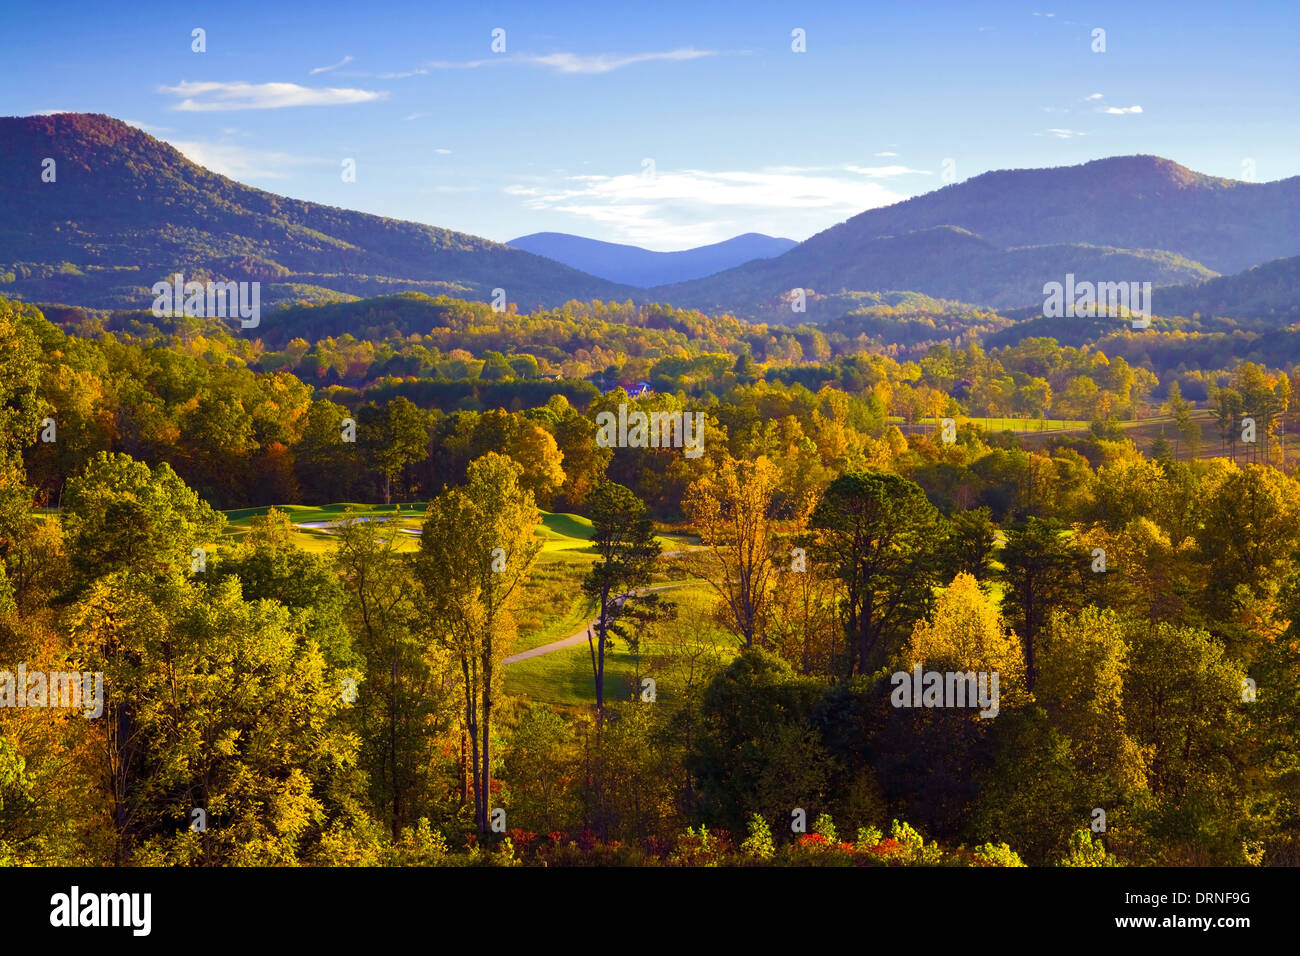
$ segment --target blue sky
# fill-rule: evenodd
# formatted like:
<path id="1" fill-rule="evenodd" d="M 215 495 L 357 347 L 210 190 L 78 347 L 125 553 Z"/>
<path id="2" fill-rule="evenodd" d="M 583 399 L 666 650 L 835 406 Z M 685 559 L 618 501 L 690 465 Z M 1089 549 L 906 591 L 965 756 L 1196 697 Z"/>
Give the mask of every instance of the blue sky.
<path id="1" fill-rule="evenodd" d="M 752 231 L 803 239 L 864 209 L 897 201 L 991 169 L 1067 165 L 1111 155 L 1155 153 L 1210 174 L 1267 181 L 1300 174 L 1300 4 L 1292 0 L 1220 3 L 1107 2 L 707 3 L 279 3 L 237 1 L 214 4 L 9 3 L 0 42 L 0 115 L 69 110 L 105 113 L 134 122 L 210 168 L 276 193 L 464 231 L 501 241 L 535 231 L 562 231 L 662 250 L 680 249 Z M 206 53 L 191 51 L 195 27 L 206 30 Z M 791 51 L 794 29 L 805 31 L 807 52 Z M 496 28 L 505 29 L 505 53 L 490 49 Z M 343 160 L 355 160 L 355 182 L 343 182 Z M 1105 30 L 1105 52 L 1092 50 L 1096 28 Z"/>

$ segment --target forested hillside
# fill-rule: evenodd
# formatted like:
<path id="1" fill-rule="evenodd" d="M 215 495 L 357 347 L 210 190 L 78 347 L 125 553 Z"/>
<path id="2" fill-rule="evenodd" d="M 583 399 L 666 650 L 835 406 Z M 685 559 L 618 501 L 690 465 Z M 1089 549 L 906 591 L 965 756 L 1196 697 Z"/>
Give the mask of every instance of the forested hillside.
<path id="1" fill-rule="evenodd" d="M 416 289 L 488 300 L 497 286 L 526 306 L 561 303 L 567 299 L 626 295 L 630 289 L 580 273 L 553 261 L 464 233 L 291 199 L 246 186 L 197 166 L 169 145 L 117 119 L 97 114 L 60 113 L 42 116 L 0 118 L 0 167 L 14 172 L 0 180 L 0 292 L 45 301 L 114 308 L 149 308 L 152 285 L 180 271 L 187 280 L 262 281 L 264 302 L 334 299 Z M 46 157 L 55 161 L 53 182 L 43 178 Z"/>

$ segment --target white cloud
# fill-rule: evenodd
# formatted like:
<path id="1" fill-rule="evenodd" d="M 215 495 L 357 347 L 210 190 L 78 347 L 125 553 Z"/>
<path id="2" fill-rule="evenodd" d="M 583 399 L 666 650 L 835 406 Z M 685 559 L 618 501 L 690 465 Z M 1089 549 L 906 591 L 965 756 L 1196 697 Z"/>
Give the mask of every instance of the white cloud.
<path id="1" fill-rule="evenodd" d="M 231 144 L 206 143 L 194 141 L 167 140 L 170 144 L 183 154 L 187 159 L 216 173 L 241 181 L 260 179 L 283 179 L 288 177 L 294 167 L 330 162 L 326 159 L 299 156 L 282 152 L 257 150 Z"/>
<path id="2" fill-rule="evenodd" d="M 1134 114 L 1139 114 L 1143 112 L 1142 107 L 1139 105 L 1128 107 L 1108 107 L 1102 110 L 1104 113 L 1113 115 Z"/>
<path id="3" fill-rule="evenodd" d="M 310 75 L 314 75 L 334 70 L 351 62 L 354 58 L 350 55 L 345 55 L 342 60 L 337 63 L 327 66 L 314 68 L 310 71 Z"/>
<path id="4" fill-rule="evenodd" d="M 894 157 L 898 156 L 898 152 L 888 151 L 883 151 L 873 154 L 877 157 L 883 158 Z"/>
<path id="5" fill-rule="evenodd" d="M 1060 128 L 1053 128 L 1046 131 L 1050 134 L 1061 139 L 1068 139 L 1080 136 L 1087 135 L 1082 132 Z"/>
<path id="6" fill-rule="evenodd" d="M 450 155 L 452 152 L 452 150 L 445 148 L 435 148 L 434 151 L 436 154 L 443 155 Z"/>
<path id="7" fill-rule="evenodd" d="M 692 246 L 757 229 L 775 234 L 811 233 L 836 220 L 907 198 L 875 181 L 883 176 L 919 173 L 904 167 L 777 167 L 751 171 L 661 170 L 654 177 L 638 174 L 569 176 L 553 183 L 507 185 L 505 193 L 519 198 L 527 209 L 570 215 L 608 228 L 617 239 L 651 247 Z"/>
<path id="8" fill-rule="evenodd" d="M 297 84 L 276 82 L 259 84 L 240 82 L 183 82 L 173 87 L 159 86 L 158 91 L 185 98 L 171 108 L 180 111 L 202 112 L 253 109 L 270 109 L 299 106 L 322 106 L 369 102 L 387 97 L 387 92 L 340 88 L 308 88 Z"/>
<path id="9" fill-rule="evenodd" d="M 1103 99 L 1103 93 L 1094 93 L 1086 97 L 1085 96 L 1085 101 L 1095 101 Z"/>

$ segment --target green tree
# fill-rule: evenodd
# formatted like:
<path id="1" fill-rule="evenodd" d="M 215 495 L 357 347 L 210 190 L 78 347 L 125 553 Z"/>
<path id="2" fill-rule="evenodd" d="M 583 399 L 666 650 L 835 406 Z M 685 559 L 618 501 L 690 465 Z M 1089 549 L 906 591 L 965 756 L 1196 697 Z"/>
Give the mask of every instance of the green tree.
<path id="1" fill-rule="evenodd" d="M 644 503 L 626 487 L 612 482 L 603 482 L 588 495 L 588 504 L 593 530 L 591 541 L 597 559 L 583 579 L 582 592 L 597 602 L 598 610 L 592 654 L 598 724 L 603 720 L 605 701 L 605 652 L 612 644 L 611 635 L 617 633 L 616 614 L 630 597 L 629 592 L 646 583 L 661 550 Z"/>
<path id="2" fill-rule="evenodd" d="M 164 463 L 152 468 L 125 455 L 101 453 L 92 458 L 82 475 L 69 481 L 64 498 L 64 527 L 75 580 L 81 587 L 93 579 L 121 571 L 165 574 L 191 570 L 197 557 L 195 548 L 211 548 L 224 524 L 224 517 L 210 508 Z"/>
<path id="3" fill-rule="evenodd" d="M 1006 542 L 1000 556 L 1003 567 L 1001 576 L 1009 591 L 1008 620 L 1022 639 L 1028 688 L 1034 690 L 1038 675 L 1037 638 L 1053 608 L 1067 608 L 1075 606 L 1082 599 L 1084 571 L 1090 567 L 1090 560 L 1055 521 L 1030 518 L 1023 526 L 1006 529 Z"/>
<path id="4" fill-rule="evenodd" d="M 853 472 L 835 478 L 812 513 L 809 526 L 817 535 L 812 557 L 833 567 L 842 587 L 842 606 L 848 642 L 850 672 L 866 673 L 891 651 L 890 642 L 900 641 L 931 605 L 946 533 L 939 514 L 916 484 L 900 476 L 881 472 Z"/>

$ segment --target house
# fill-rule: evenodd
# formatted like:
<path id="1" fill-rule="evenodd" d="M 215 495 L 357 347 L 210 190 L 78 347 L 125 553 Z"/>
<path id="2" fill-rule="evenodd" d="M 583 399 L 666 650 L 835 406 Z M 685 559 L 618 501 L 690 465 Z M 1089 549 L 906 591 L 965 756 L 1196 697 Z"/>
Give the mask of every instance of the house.
<path id="1" fill-rule="evenodd" d="M 630 398 L 635 399 L 642 398 L 652 394 L 653 390 L 648 382 L 642 381 L 634 383 L 630 382 L 622 382 L 610 388 L 605 388 L 605 382 L 601 382 L 602 393 L 606 395 L 610 394 L 620 388 L 624 390 Z"/>

